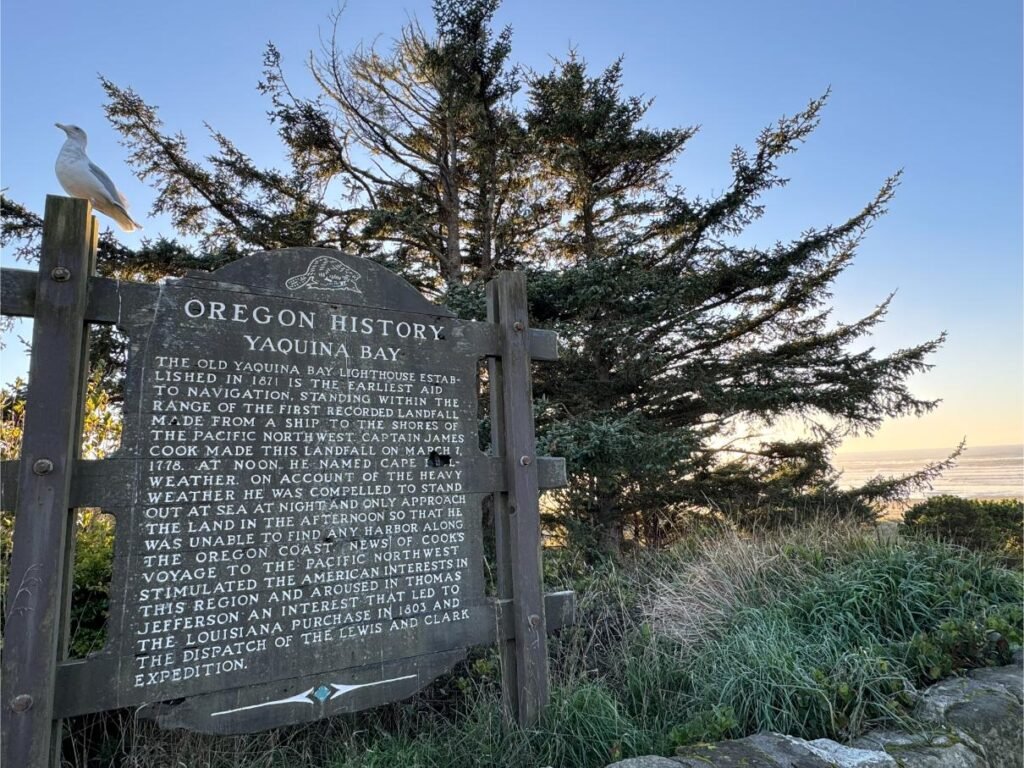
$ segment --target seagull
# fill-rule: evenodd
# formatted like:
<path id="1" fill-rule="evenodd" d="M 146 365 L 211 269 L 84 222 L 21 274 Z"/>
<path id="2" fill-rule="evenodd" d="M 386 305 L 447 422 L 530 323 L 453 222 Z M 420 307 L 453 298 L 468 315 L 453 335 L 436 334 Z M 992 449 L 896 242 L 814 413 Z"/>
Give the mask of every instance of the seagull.
<path id="1" fill-rule="evenodd" d="M 55 123 L 56 126 L 65 132 L 67 138 L 58 155 L 55 165 L 56 176 L 62 187 L 70 196 L 89 200 L 94 208 L 112 218 L 124 232 L 130 232 L 143 228 L 129 216 L 127 201 L 104 171 L 90 161 L 85 151 L 87 140 L 86 132 L 77 126 Z"/>

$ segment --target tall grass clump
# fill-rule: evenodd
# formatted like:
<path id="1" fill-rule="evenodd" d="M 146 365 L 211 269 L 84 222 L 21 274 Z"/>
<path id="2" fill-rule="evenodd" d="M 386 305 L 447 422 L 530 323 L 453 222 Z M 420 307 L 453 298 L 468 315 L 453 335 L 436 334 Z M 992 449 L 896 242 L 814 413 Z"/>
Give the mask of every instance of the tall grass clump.
<path id="1" fill-rule="evenodd" d="M 732 535 L 706 544 L 700 553 L 654 590 L 647 614 L 662 641 L 686 647 L 680 658 L 686 693 L 682 723 L 675 733 L 679 741 L 701 740 L 712 723 L 723 737 L 772 730 L 809 738 L 855 736 L 874 724 L 907 720 L 916 688 L 959 669 L 1006 661 L 1007 642 L 1021 642 L 1021 577 L 993 565 L 990 559 L 940 542 L 925 540 L 883 542 L 854 528 L 808 529 L 745 540 Z"/>

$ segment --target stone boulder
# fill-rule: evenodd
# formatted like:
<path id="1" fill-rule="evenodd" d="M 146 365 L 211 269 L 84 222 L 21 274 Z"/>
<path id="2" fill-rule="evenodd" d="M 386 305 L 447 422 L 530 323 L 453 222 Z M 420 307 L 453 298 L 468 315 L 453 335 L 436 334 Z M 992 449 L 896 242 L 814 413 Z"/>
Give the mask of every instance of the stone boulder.
<path id="1" fill-rule="evenodd" d="M 922 722 L 952 734 L 985 759 L 985 765 L 991 768 L 1024 768 L 1024 733 L 1022 725 L 1021 667 L 1013 666 L 980 671 L 967 677 L 949 679 L 933 685 L 922 694 L 915 708 L 915 716 Z"/>
<path id="2" fill-rule="evenodd" d="M 741 739 L 681 747 L 673 757 L 639 757 L 614 763 L 610 768 L 668 768 L 682 766 L 689 768 L 1024 768 L 1024 655 L 1019 651 L 1014 654 L 1014 663 L 1004 667 L 973 670 L 966 676 L 942 681 L 921 692 L 913 713 L 923 728 L 920 732 L 881 730 L 871 732 L 845 745 L 826 739 L 809 741 L 786 735 L 763 733 Z"/>

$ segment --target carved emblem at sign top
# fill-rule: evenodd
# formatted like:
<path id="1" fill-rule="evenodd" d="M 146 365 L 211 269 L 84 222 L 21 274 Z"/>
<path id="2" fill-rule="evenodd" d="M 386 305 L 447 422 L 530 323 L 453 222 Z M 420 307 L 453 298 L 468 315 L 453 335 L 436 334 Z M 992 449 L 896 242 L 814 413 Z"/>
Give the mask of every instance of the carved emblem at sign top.
<path id="1" fill-rule="evenodd" d="M 289 278 L 285 283 L 286 287 L 291 290 L 305 289 L 320 290 L 342 290 L 362 293 L 356 283 L 362 275 L 338 259 L 328 255 L 321 255 L 312 259 L 304 273 Z"/>

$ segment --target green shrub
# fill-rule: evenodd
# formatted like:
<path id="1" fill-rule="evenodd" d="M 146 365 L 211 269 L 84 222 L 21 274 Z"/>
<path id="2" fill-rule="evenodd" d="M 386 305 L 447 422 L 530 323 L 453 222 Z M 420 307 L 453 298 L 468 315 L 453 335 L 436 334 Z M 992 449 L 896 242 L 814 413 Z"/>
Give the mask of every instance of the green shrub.
<path id="1" fill-rule="evenodd" d="M 1022 586 L 1019 574 L 996 567 L 990 558 L 929 539 L 884 543 L 860 533 L 815 540 L 804 531 L 762 540 L 727 539 L 683 567 L 652 601 L 652 618 L 659 633 L 688 647 L 676 675 L 685 678 L 688 701 L 671 736 L 678 743 L 772 730 L 809 738 L 850 738 L 879 723 L 896 724 L 910 717 L 911 690 L 957 670 L 1007 661 L 1007 642 L 1020 643 Z"/>
<path id="2" fill-rule="evenodd" d="M 78 659 L 101 649 L 106 639 L 106 624 L 109 607 L 109 593 L 112 574 L 114 549 L 114 519 L 96 509 L 85 508 L 78 511 L 75 528 L 75 555 L 70 616 L 70 635 L 69 656 Z M 0 512 L 0 590 L 6 597 L 13 535 L 14 515 Z M 4 624 L 3 619 L 8 612 L 5 605 L 0 615 L 0 631 Z"/>
<path id="3" fill-rule="evenodd" d="M 101 649 L 106 639 L 106 624 L 109 608 L 109 593 L 113 567 L 114 519 L 96 509 L 81 509 L 78 514 L 76 525 L 75 557 L 70 625 L 71 642 L 69 651 L 72 657 L 82 657 Z"/>
<path id="4" fill-rule="evenodd" d="M 674 746 L 683 746 L 696 743 L 718 741 L 730 738 L 737 734 L 739 724 L 733 711 L 730 707 L 716 705 L 706 710 L 700 710 L 688 718 L 684 723 L 673 728 L 670 733 L 670 738 Z"/>
<path id="5" fill-rule="evenodd" d="M 1019 565 L 1024 551 L 1024 501 L 1002 500 L 998 501 L 966 499 L 949 495 L 942 495 L 927 500 L 914 506 L 905 513 L 904 520 L 906 532 L 929 534 L 978 551 L 991 551 L 1002 555 Z"/>

